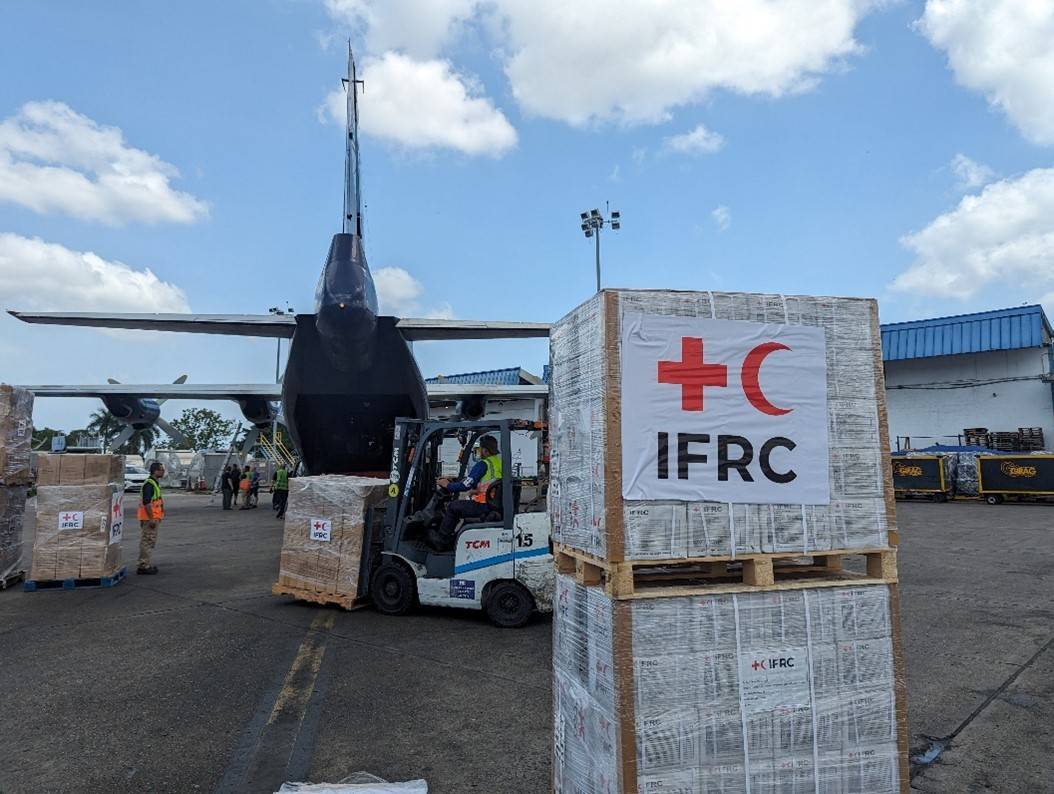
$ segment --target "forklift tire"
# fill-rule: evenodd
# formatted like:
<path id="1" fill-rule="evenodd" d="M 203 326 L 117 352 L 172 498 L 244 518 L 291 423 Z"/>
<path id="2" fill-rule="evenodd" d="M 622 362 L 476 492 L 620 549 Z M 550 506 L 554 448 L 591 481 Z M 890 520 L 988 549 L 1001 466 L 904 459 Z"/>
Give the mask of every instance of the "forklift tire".
<path id="1" fill-rule="evenodd" d="M 504 581 L 494 585 L 487 594 L 485 609 L 488 616 L 492 623 L 499 627 L 506 628 L 518 628 L 524 626 L 528 621 L 534 609 L 533 599 L 529 591 L 521 584 L 511 581 Z"/>
<path id="2" fill-rule="evenodd" d="M 404 615 L 413 607 L 416 600 L 416 584 L 412 573 L 402 564 L 395 562 L 384 562 L 373 575 L 370 590 L 371 597 L 378 611 L 390 615 Z"/>

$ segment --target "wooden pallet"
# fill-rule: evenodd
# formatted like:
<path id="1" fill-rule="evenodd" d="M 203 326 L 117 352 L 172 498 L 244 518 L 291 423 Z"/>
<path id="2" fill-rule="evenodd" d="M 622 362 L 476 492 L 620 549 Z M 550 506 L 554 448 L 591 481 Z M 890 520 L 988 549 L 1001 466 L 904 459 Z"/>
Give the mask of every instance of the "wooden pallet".
<path id="1" fill-rule="evenodd" d="M 26 580 L 22 588 L 27 592 L 55 590 L 66 590 L 114 587 L 126 578 L 127 566 L 122 566 L 114 575 L 101 577 L 77 579 L 71 578 L 56 580 Z"/>
<path id="2" fill-rule="evenodd" d="M 25 570 L 20 570 L 11 573 L 4 577 L 0 577 L 0 591 L 8 589 L 24 579 L 25 575 Z"/>
<path id="3" fill-rule="evenodd" d="M 749 555 L 735 559 L 707 557 L 665 560 L 648 560 L 613 562 L 603 560 L 580 550 L 558 544 L 553 549 L 559 573 L 573 574 L 581 584 L 603 586 L 608 595 L 617 599 L 625 599 L 798 589 L 897 582 L 896 549 L 839 550 Z M 858 555 L 866 560 L 866 575 L 844 571 L 844 558 Z M 797 562 L 804 557 L 813 559 L 808 563 Z"/>
<path id="4" fill-rule="evenodd" d="M 287 582 L 279 581 L 272 586 L 272 594 L 290 596 L 297 600 L 305 601 L 322 605 L 337 605 L 349 611 L 364 607 L 368 602 L 367 598 L 359 598 L 353 595 L 325 591 L 308 588 Z"/>

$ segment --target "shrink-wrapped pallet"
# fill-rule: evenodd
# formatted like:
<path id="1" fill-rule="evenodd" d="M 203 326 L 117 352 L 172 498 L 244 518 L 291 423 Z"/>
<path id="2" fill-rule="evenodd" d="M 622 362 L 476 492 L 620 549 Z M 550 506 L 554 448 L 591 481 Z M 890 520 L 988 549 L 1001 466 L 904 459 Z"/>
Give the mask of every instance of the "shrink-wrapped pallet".
<path id="1" fill-rule="evenodd" d="M 96 579 L 114 575 L 121 566 L 121 544 L 124 520 L 122 483 L 87 485 L 62 485 L 42 486 L 37 489 L 36 525 L 30 579 L 37 581 L 48 581 L 72 579 Z"/>
<path id="2" fill-rule="evenodd" d="M 314 595 L 318 598 L 350 606 L 357 596 L 366 517 L 369 508 L 381 504 L 387 495 L 388 481 L 371 478 L 337 475 L 322 475 L 291 478 L 284 522 L 284 532 L 278 581 L 272 590 L 277 594 Z"/>
<path id="3" fill-rule="evenodd" d="M 124 471 L 123 456 L 101 454 L 57 453 L 37 454 L 37 477 L 36 482 L 38 486 L 74 485 L 103 485 L 111 483 L 123 485 L 124 479 Z"/>
<path id="4" fill-rule="evenodd" d="M 558 575 L 554 627 L 554 787 L 557 794 L 681 794 L 767 792 L 863 792 L 885 794 L 907 790 L 906 717 L 895 609 L 896 587 L 877 585 L 613 601 L 601 588 L 579 585 L 572 576 Z"/>
<path id="5" fill-rule="evenodd" d="M 33 393 L 0 383 L 0 486 L 28 485 L 32 479 L 30 462 L 32 439 L 32 425 Z"/>
<path id="6" fill-rule="evenodd" d="M 21 570 L 23 551 L 23 527 L 27 496 L 27 488 L 23 486 L 0 486 L 0 583 Z"/>
<path id="7" fill-rule="evenodd" d="M 776 552 L 888 547 L 895 524 L 877 304 L 869 299 L 702 292 L 604 290 L 563 318 L 551 330 L 552 382 L 550 419 L 552 480 L 549 497 L 554 541 L 607 560 L 719 557 Z M 754 437 L 750 468 L 711 471 L 716 462 L 747 455 L 720 421 L 711 422 L 706 435 L 683 433 L 676 423 L 661 426 L 638 393 L 683 401 L 683 416 L 697 423 L 705 404 L 711 415 L 735 395 L 760 429 L 809 415 L 806 430 L 790 441 L 777 431 Z M 793 492 L 808 479 L 813 496 L 778 502 L 771 497 L 754 501 L 746 487 L 765 484 L 758 466 L 766 449 L 781 460 L 819 460 L 821 464 L 796 471 Z M 705 469 L 715 485 L 677 498 L 635 498 L 645 474 L 670 494 L 687 474 L 698 480 Z M 766 393 L 783 366 L 783 380 L 807 392 L 805 401 L 783 408 Z M 813 367 L 794 370 L 793 364 L 798 348 L 809 349 Z M 634 459 L 627 438 L 636 445 L 646 430 L 650 451 Z M 653 355 L 642 365 L 626 356 L 627 345 Z M 735 499 L 723 495 L 728 486 L 741 486 Z M 663 340 L 654 327 L 675 329 Z M 764 476 L 787 475 L 772 466 Z M 817 451 L 803 457 L 808 444 Z"/>

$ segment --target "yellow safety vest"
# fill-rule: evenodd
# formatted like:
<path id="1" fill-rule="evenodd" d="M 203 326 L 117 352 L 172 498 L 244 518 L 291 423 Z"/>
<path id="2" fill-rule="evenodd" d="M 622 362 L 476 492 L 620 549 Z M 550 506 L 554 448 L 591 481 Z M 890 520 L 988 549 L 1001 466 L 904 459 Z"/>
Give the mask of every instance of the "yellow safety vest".
<path id="1" fill-rule="evenodd" d="M 486 503 L 486 494 L 491 482 L 502 480 L 502 465 L 500 453 L 496 453 L 489 456 L 483 460 L 487 468 L 483 478 L 477 486 L 477 492 L 472 495 L 472 500 L 484 504 Z"/>

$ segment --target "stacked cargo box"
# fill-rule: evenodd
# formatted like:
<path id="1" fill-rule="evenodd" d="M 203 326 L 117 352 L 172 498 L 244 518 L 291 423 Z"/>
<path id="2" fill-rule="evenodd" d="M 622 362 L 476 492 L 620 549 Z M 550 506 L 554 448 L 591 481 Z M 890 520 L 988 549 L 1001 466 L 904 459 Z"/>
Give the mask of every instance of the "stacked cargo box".
<path id="1" fill-rule="evenodd" d="M 291 478 L 284 522 L 284 533 L 278 582 L 272 588 L 273 593 L 321 603 L 335 603 L 350 609 L 357 597 L 365 526 L 369 509 L 382 503 L 387 494 L 388 481 L 354 476 L 323 475 Z"/>
<path id="2" fill-rule="evenodd" d="M 30 463 L 32 434 L 32 419 L 33 397 L 31 392 L 0 384 L 0 588 L 19 578 L 22 570 L 23 526 L 27 490 L 32 478 Z"/>
<path id="3" fill-rule="evenodd" d="M 907 791 L 906 707 L 899 644 L 895 554 L 896 535 L 876 305 L 870 300 L 709 292 L 603 291 L 551 329 L 552 373 L 550 507 L 558 568 L 554 634 L 554 787 L 557 792 Z M 867 573 L 847 573 L 842 558 L 865 556 Z"/>
<path id="4" fill-rule="evenodd" d="M 115 576 L 121 568 L 121 546 L 124 516 L 123 508 L 124 468 L 121 456 L 112 455 L 57 453 L 37 456 L 37 496 L 36 529 L 30 578 L 37 582 L 102 579 Z"/>

